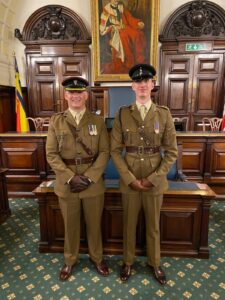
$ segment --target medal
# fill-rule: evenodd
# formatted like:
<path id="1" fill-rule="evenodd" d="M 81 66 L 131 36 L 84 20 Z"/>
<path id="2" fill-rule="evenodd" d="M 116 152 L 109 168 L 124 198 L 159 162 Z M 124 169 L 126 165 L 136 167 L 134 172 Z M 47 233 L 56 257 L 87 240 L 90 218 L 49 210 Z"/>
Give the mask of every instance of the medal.
<path id="1" fill-rule="evenodd" d="M 91 137 L 94 133 L 93 134 L 93 130 L 92 126 L 94 125 L 89 124 L 88 127 L 89 135 L 91 135 Z"/>
<path id="2" fill-rule="evenodd" d="M 97 129 L 96 125 L 92 124 L 89 124 L 88 127 L 89 134 L 92 136 L 95 135 L 97 135 Z"/>
<path id="3" fill-rule="evenodd" d="M 93 127 L 93 135 L 97 135 L 97 126 L 96 125 L 92 125 Z"/>
<path id="4" fill-rule="evenodd" d="M 158 121 L 155 121 L 154 124 L 154 130 L 156 134 L 159 134 L 159 125 Z"/>

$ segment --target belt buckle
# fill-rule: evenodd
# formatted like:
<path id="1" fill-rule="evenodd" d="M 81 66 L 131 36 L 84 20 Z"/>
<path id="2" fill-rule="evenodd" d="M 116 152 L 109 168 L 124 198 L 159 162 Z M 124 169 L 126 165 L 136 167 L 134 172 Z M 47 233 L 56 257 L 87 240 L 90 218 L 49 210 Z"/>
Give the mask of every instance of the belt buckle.
<path id="1" fill-rule="evenodd" d="M 76 158 L 75 159 L 75 164 L 77 165 L 81 165 L 82 163 L 82 158 L 78 158 L 80 157 Z"/>
<path id="2" fill-rule="evenodd" d="M 140 155 L 144 154 L 144 147 L 142 146 L 138 146 L 138 154 Z"/>
<path id="3" fill-rule="evenodd" d="M 154 154 L 155 152 L 154 153 L 154 148 L 149 148 L 148 151 L 149 154 Z"/>

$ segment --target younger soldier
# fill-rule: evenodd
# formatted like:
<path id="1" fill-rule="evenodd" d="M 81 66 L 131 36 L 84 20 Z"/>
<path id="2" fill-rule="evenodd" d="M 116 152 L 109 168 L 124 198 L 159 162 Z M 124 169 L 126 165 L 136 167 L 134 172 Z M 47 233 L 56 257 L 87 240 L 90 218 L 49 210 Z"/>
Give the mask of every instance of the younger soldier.
<path id="1" fill-rule="evenodd" d="M 156 280 L 161 284 L 166 284 L 166 277 L 164 272 L 160 265 L 160 230 L 159 226 L 160 210 L 163 200 L 163 193 L 168 187 L 166 176 L 171 166 L 177 158 L 177 152 L 176 133 L 173 120 L 168 108 L 154 104 L 151 99 L 151 92 L 154 87 L 152 79 L 156 72 L 153 66 L 145 64 L 138 64 L 130 69 L 129 74 L 132 80 L 132 88 L 137 96 L 135 102 L 128 107 L 121 108 L 115 119 L 113 128 L 111 132 L 111 152 L 112 158 L 120 174 L 120 189 L 122 193 L 123 217 L 123 243 L 124 261 L 120 273 L 120 279 L 124 282 L 130 277 L 132 265 L 134 261 L 136 241 L 136 229 L 139 213 L 142 206 L 145 214 L 146 230 L 147 256 L 149 266 Z M 161 149 L 163 148 L 165 156 L 161 156 Z M 125 149 L 125 155 L 121 155 L 124 147 Z"/>

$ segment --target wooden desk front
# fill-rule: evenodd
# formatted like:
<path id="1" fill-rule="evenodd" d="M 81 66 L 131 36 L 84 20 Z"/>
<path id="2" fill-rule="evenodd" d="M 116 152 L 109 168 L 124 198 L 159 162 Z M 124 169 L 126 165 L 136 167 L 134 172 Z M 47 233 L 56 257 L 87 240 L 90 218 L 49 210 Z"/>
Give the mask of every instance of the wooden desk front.
<path id="1" fill-rule="evenodd" d="M 164 200 L 161 212 L 161 219 L 160 223 L 161 229 L 161 253 L 165 256 L 180 256 L 204 258 L 209 258 L 208 239 L 208 231 L 210 200 L 215 199 L 215 193 L 205 184 L 201 184 L 201 189 L 193 190 L 168 190 L 164 195 Z M 48 188 L 45 183 L 33 190 L 38 199 L 40 218 L 40 231 L 39 252 L 63 252 L 64 228 L 57 197 L 54 193 L 52 188 Z M 121 195 L 117 189 L 107 189 L 105 196 L 105 204 L 102 221 L 103 239 L 104 254 L 122 254 L 122 214 Z M 145 255 L 146 250 L 145 243 L 145 224 L 143 215 L 141 212 L 137 228 L 137 236 L 136 255 Z M 87 244 L 85 234 L 85 225 L 83 219 L 81 221 L 81 239 L 80 252 L 87 252 Z"/>
<path id="2" fill-rule="evenodd" d="M 42 181 L 53 178 L 53 173 L 48 165 L 46 160 L 45 145 L 47 133 L 26 133 L 22 134 L 12 133 L 8 133 L 0 134 L 0 166 L 9 170 L 6 175 L 8 192 L 10 197 L 33 197 L 32 190 L 38 186 Z M 177 132 L 177 140 L 183 144 L 183 155 L 182 159 L 183 165 L 183 172 L 190 180 L 207 183 L 216 192 L 221 199 L 225 199 L 225 132 L 212 133 L 190 132 Z"/>

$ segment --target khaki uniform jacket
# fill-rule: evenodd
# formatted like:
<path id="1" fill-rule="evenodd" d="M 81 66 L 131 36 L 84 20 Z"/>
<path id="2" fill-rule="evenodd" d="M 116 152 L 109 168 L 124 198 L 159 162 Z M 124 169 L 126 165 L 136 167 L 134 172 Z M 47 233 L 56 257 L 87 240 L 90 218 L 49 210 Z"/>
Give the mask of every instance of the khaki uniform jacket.
<path id="1" fill-rule="evenodd" d="M 175 161 L 177 157 L 177 148 L 176 133 L 173 120 L 169 110 L 167 107 L 157 105 L 153 103 L 143 122 L 140 115 L 140 114 L 135 103 L 130 106 L 122 108 L 120 118 L 118 113 L 115 119 L 113 128 L 111 132 L 111 155 L 121 177 L 120 184 L 120 189 L 122 193 L 136 193 L 128 185 L 136 179 L 147 178 L 155 186 L 148 191 L 148 193 L 156 195 L 164 192 L 168 187 L 166 176 L 171 166 Z M 138 131 L 139 124 L 144 127 L 144 131 L 150 141 L 150 146 L 158 146 L 164 150 L 165 155 L 162 157 L 160 152 L 151 154 L 125 153 L 123 158 L 122 154 L 124 146 L 147 146 Z"/>
<path id="2" fill-rule="evenodd" d="M 56 181 L 54 187 L 55 193 L 60 197 L 67 197 L 71 195 L 68 180 L 76 174 L 81 174 L 90 178 L 93 183 L 85 190 L 80 193 L 80 198 L 96 196 L 103 193 L 104 193 L 105 187 L 102 175 L 108 161 L 109 155 L 109 142 L 107 130 L 103 118 L 93 114 L 87 109 L 86 110 L 78 126 L 75 121 L 71 113 L 67 110 L 64 112 L 55 114 L 51 117 L 46 144 L 46 150 L 47 160 L 56 175 Z M 75 127 L 76 127 L 78 135 L 86 146 L 91 150 L 96 158 L 94 162 L 88 164 L 74 165 L 66 165 L 63 161 L 63 159 L 71 159 L 81 157 L 91 157 L 85 151 L 81 145 L 81 144 L 76 141 L 67 123 L 68 122 Z M 95 134 L 93 134 L 93 128 Z"/>

